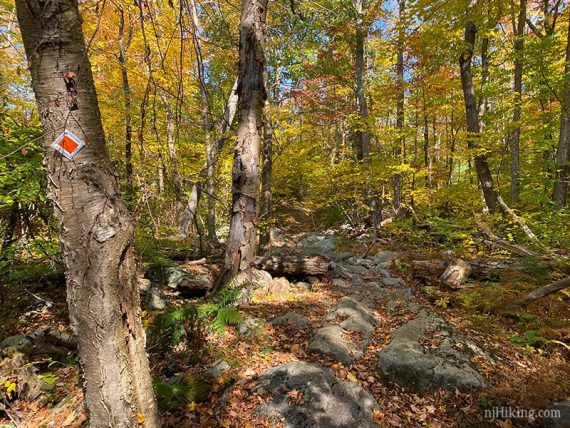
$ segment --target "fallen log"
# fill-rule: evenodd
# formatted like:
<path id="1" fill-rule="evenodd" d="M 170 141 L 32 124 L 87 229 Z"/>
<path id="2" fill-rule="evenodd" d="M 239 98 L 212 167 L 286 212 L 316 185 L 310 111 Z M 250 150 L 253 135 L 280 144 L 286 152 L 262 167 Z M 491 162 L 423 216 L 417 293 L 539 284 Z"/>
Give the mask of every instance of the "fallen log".
<path id="1" fill-rule="evenodd" d="M 524 305 L 530 302 L 535 300 L 555 293 L 570 286 L 570 276 L 532 291 L 523 298 L 513 303 L 519 305 Z"/>
<path id="2" fill-rule="evenodd" d="M 258 269 L 265 270 L 275 276 L 286 276 L 290 275 L 299 276 L 303 275 L 306 276 L 321 275 L 325 274 L 329 271 L 330 265 L 329 261 L 324 257 L 317 255 L 272 255 L 264 257 L 256 257 L 252 265 Z"/>
<path id="3" fill-rule="evenodd" d="M 513 260 L 476 259 L 466 262 L 472 270 L 464 279 L 471 277 L 478 280 L 493 279 L 497 277 L 497 273 L 503 270 L 512 268 L 517 266 L 517 263 Z M 437 259 L 429 260 L 412 260 L 411 265 L 412 276 L 417 279 L 424 279 L 428 278 L 433 279 L 445 280 L 446 277 L 442 278 L 447 268 L 452 266 L 453 260 Z"/>
<path id="4" fill-rule="evenodd" d="M 472 271 L 472 268 L 470 264 L 460 259 L 455 259 L 450 262 L 447 267 L 440 277 L 440 281 L 447 286 L 453 289 L 459 289 L 466 282 Z"/>

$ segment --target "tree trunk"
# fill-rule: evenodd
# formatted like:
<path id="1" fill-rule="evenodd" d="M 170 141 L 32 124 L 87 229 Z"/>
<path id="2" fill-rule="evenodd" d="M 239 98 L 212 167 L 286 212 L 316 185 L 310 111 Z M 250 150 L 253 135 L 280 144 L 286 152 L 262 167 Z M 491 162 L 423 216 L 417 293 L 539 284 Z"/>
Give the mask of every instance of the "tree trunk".
<path id="1" fill-rule="evenodd" d="M 262 218 L 266 218 L 270 214 L 272 206 L 272 192 L 271 188 L 272 184 L 273 143 L 273 128 L 267 113 L 268 102 L 266 102 L 266 112 L 263 125 L 264 141 L 262 152 L 263 162 L 262 166 L 261 183 L 260 214 Z M 265 227 L 260 236 L 260 246 L 267 246 L 270 242 L 270 227 Z"/>
<path id="2" fill-rule="evenodd" d="M 568 200 L 568 183 L 570 176 L 570 21 L 569 19 L 567 47 L 566 47 L 565 70 L 560 122 L 560 130 L 556 161 L 556 180 L 554 188 L 553 199 L 557 209 L 561 209 L 567 206 Z"/>
<path id="3" fill-rule="evenodd" d="M 518 201 L 519 197 L 519 150 L 521 127 L 520 121 L 521 117 L 522 89 L 523 61 L 524 37 L 526 17 L 526 0 L 520 0 L 520 8 L 514 45 L 514 53 L 515 57 L 514 64 L 514 84 L 513 88 L 515 96 L 513 114 L 513 129 L 511 137 L 511 197 L 513 201 Z"/>
<path id="4" fill-rule="evenodd" d="M 266 94 L 264 74 L 266 66 L 264 47 L 264 33 L 266 22 L 267 0 L 243 0 L 240 27 L 238 91 L 238 133 L 234 154 L 232 174 L 232 204 L 230 228 L 222 271 L 216 282 L 213 293 L 218 293 L 228 280 L 239 271 L 247 269 L 253 261 L 256 251 L 256 228 L 259 185 L 259 156 L 261 143 L 262 115 Z"/>
<path id="5" fill-rule="evenodd" d="M 44 130 L 44 151 L 48 174 L 49 191 L 60 226 L 60 236 L 66 273 L 70 321 L 78 339 L 78 345 L 85 386 L 85 395 L 92 427 L 158 427 L 159 423 L 145 346 L 145 334 L 140 318 L 140 305 L 135 273 L 132 221 L 119 195 L 118 183 L 113 174 L 107 154 L 96 94 L 81 26 L 82 21 L 76 0 L 54 0 L 50 2 L 35 0 L 16 0 L 17 12 L 37 103 Z M 49 146 L 66 128 L 87 143 L 71 161 L 61 156 Z"/>
<path id="6" fill-rule="evenodd" d="M 202 31 L 197 12 L 196 4 L 194 0 L 190 0 L 188 5 L 193 26 L 192 37 L 196 59 L 198 75 L 198 83 L 200 91 L 200 97 L 202 120 L 202 128 L 204 133 L 206 157 L 206 171 L 205 186 L 208 199 L 208 208 L 207 223 L 208 239 L 212 242 L 217 242 L 216 231 L 215 192 L 214 174 L 215 172 L 215 162 L 214 158 L 215 154 L 211 139 L 211 135 L 213 128 L 213 124 L 211 116 L 211 109 L 206 86 L 206 71 L 204 64 L 199 36 Z"/>
<path id="7" fill-rule="evenodd" d="M 477 148 L 477 142 L 480 137 L 480 126 L 478 108 L 474 92 L 472 71 L 471 67 L 475 41 L 476 31 L 476 24 L 472 21 L 467 21 L 465 31 L 465 44 L 466 48 L 459 58 L 461 73 L 461 79 L 465 105 L 467 122 L 468 140 L 468 147 L 473 150 Z M 486 205 L 491 213 L 497 212 L 499 208 L 498 196 L 494 188 L 492 175 L 485 155 L 480 153 L 475 156 L 475 167 L 480 185 L 482 189 Z"/>
<path id="8" fill-rule="evenodd" d="M 193 184 L 190 197 L 187 202 L 185 209 L 180 218 L 180 236 L 187 236 L 190 228 L 194 223 L 195 218 L 201 194 L 204 189 L 204 181 L 207 169 L 211 163 L 215 166 L 218 157 L 227 139 L 227 132 L 229 131 L 234 118 L 238 102 L 237 83 L 237 79 L 233 85 L 224 110 L 224 115 L 217 127 L 217 136 L 213 148 L 213 154 L 211 161 L 206 160 L 203 166 L 199 179 Z"/>
<path id="9" fill-rule="evenodd" d="M 121 68 L 122 82 L 123 86 L 125 115 L 124 121 L 125 127 L 125 169 L 127 184 L 127 191 L 129 196 L 131 196 L 133 192 L 133 177 L 132 154 L 132 136 L 131 113 L 131 102 L 132 96 L 128 78 L 128 74 L 126 66 L 126 50 L 130 44 L 132 32 L 129 30 L 128 39 L 125 43 L 124 36 L 125 24 L 124 11 L 121 6 L 119 9 L 120 18 L 119 27 L 119 60 Z"/>
<path id="10" fill-rule="evenodd" d="M 354 0 L 354 6 L 356 14 L 356 34 L 355 57 L 356 92 L 359 114 L 362 121 L 366 121 L 368 117 L 368 108 L 365 91 L 365 46 L 366 32 L 364 22 L 363 4 L 362 0 Z M 370 150 L 370 133 L 366 130 L 358 129 L 355 134 L 356 140 L 356 154 L 358 160 L 365 160 L 369 158 Z"/>
<path id="11" fill-rule="evenodd" d="M 397 83 L 397 102 L 396 125 L 398 133 L 396 148 L 394 153 L 397 161 L 401 163 L 402 146 L 404 145 L 404 105 L 405 101 L 404 84 L 404 43 L 405 29 L 403 20 L 405 11 L 405 0 L 398 0 L 399 10 L 399 24 L 397 46 L 397 61 L 396 65 Z M 394 196 L 393 197 L 393 205 L 394 215 L 398 217 L 402 200 L 402 177 L 401 172 L 393 175 Z"/>

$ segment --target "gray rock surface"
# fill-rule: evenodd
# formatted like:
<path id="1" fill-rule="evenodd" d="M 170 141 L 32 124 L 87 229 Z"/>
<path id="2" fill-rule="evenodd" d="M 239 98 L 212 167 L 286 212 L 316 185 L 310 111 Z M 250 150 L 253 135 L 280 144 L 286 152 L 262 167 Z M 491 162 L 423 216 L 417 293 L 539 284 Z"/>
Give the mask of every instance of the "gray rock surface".
<path id="1" fill-rule="evenodd" d="M 210 374 L 213 378 L 217 378 L 227 371 L 231 368 L 229 364 L 226 361 L 222 360 L 217 360 L 212 367 L 205 371 Z"/>
<path id="2" fill-rule="evenodd" d="M 373 428 L 377 427 L 373 419 L 373 412 L 379 407 L 374 398 L 359 385 L 352 382 L 339 381 L 331 370 L 320 365 L 297 361 L 272 368 L 260 377 L 259 385 L 272 396 L 271 402 L 258 406 L 257 412 L 277 422 L 284 418 L 285 428 Z M 298 398 L 294 402 L 288 394 L 292 390 Z"/>
<path id="3" fill-rule="evenodd" d="M 74 336 L 65 332 L 62 332 L 51 326 L 44 326 L 27 335 L 17 335 L 9 337 L 0 342 L 0 356 L 16 352 L 28 355 L 45 355 L 59 358 L 63 358 L 76 349 L 76 340 Z"/>
<path id="4" fill-rule="evenodd" d="M 452 390 L 456 389 L 465 390 L 489 387 L 487 381 L 475 368 L 469 359 L 477 354 L 490 358 L 471 341 L 455 332 L 445 321 L 422 309 L 415 318 L 401 326 L 393 332 L 391 342 L 378 353 L 378 368 L 382 374 L 395 383 L 402 385 L 419 392 L 438 389 Z"/>
<path id="5" fill-rule="evenodd" d="M 237 329 L 239 334 L 248 335 L 253 333 L 262 327 L 262 321 L 256 318 L 248 318 L 238 325 Z"/>
<path id="6" fill-rule="evenodd" d="M 306 248 L 315 248 L 325 252 L 329 252 L 334 251 L 337 245 L 338 239 L 335 235 L 331 235 L 311 234 L 307 234 L 297 243 L 297 247 Z"/>
<path id="7" fill-rule="evenodd" d="M 165 309 L 167 305 L 162 292 L 158 287 L 152 286 L 147 294 L 147 299 L 148 308 L 152 310 L 161 310 Z"/>
<path id="8" fill-rule="evenodd" d="M 549 415 L 544 422 L 544 426 L 548 428 L 570 428 L 570 401 L 564 401 L 555 403 L 551 407 L 547 408 L 550 414 Z"/>
<path id="9" fill-rule="evenodd" d="M 270 324 L 274 325 L 278 325 L 289 324 L 295 327 L 303 329 L 311 327 L 309 320 L 303 315 L 293 312 L 287 312 L 284 316 L 278 317 L 272 320 Z"/>
<path id="10" fill-rule="evenodd" d="M 381 251 L 374 255 L 369 257 L 370 260 L 377 264 L 389 262 L 397 259 L 397 255 L 395 252 L 389 251 L 385 250 L 387 251 Z"/>
<path id="11" fill-rule="evenodd" d="M 322 327 L 316 330 L 308 347 L 309 351 L 332 357 L 341 362 L 349 364 L 360 358 L 369 342 L 377 320 L 371 314 L 374 303 L 371 299 L 363 295 L 342 297 L 326 316 Z M 358 332 L 362 334 L 362 339 L 357 342 L 347 339 L 343 333 Z"/>

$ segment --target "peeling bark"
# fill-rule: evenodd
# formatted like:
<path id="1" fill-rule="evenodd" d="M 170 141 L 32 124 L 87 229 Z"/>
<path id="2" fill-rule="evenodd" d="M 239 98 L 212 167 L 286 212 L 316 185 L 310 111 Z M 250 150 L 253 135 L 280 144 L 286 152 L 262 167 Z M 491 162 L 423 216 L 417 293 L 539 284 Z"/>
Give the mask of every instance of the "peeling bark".
<path id="1" fill-rule="evenodd" d="M 264 48 L 264 33 L 266 22 L 267 0 L 243 0 L 240 27 L 238 91 L 238 133 L 234 154 L 232 174 L 232 206 L 229 237 L 227 243 L 223 268 L 212 293 L 218 293 L 228 280 L 239 271 L 247 269 L 253 261 L 256 253 L 256 231 L 259 185 L 259 160 L 262 132 L 262 111 L 267 97 L 264 78 L 266 63 Z"/>
<path id="2" fill-rule="evenodd" d="M 32 79 L 33 88 L 44 131 L 44 159 L 47 166 L 50 198 L 54 201 L 56 216 L 61 226 L 60 233 L 67 284 L 67 297 L 72 328 L 76 334 L 85 387 L 85 393 L 92 427 L 159 427 L 159 423 L 145 346 L 145 334 L 140 318 L 140 303 L 136 283 L 132 220 L 120 197 L 118 185 L 108 158 L 94 85 L 81 27 L 82 21 L 76 0 L 55 0 L 46 3 L 39 0 L 16 0 L 17 12 Z M 66 128 L 85 141 L 86 145 L 71 161 L 52 150 L 49 144 Z"/>

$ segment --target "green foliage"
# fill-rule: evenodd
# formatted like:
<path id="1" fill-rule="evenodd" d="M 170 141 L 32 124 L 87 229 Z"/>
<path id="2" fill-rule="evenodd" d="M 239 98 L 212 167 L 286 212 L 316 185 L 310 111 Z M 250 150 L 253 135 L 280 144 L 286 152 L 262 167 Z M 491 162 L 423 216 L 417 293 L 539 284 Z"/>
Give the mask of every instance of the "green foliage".
<path id="1" fill-rule="evenodd" d="M 198 323 L 198 313 L 195 305 L 191 305 L 184 308 L 167 311 L 156 316 L 153 323 L 149 326 L 148 331 L 150 336 L 158 338 L 162 342 L 170 346 L 176 345 L 180 343 L 184 340 L 196 340 L 200 335 L 200 326 Z"/>
<path id="2" fill-rule="evenodd" d="M 207 322 L 214 332 L 222 334 L 227 326 L 234 326 L 243 322 L 243 316 L 239 313 L 235 307 L 231 306 L 238 298 L 243 291 L 243 287 L 225 287 L 219 294 L 214 301 L 204 304 L 198 306 L 197 313 L 199 318 Z"/>
<path id="3" fill-rule="evenodd" d="M 165 409 L 171 409 L 178 408 L 182 405 L 193 403 L 198 403 L 205 402 L 209 397 L 212 390 L 212 376 L 208 373 L 202 373 L 183 376 L 181 375 L 176 375 L 169 379 L 165 380 L 158 377 L 153 377 L 153 387 L 160 406 Z"/>

